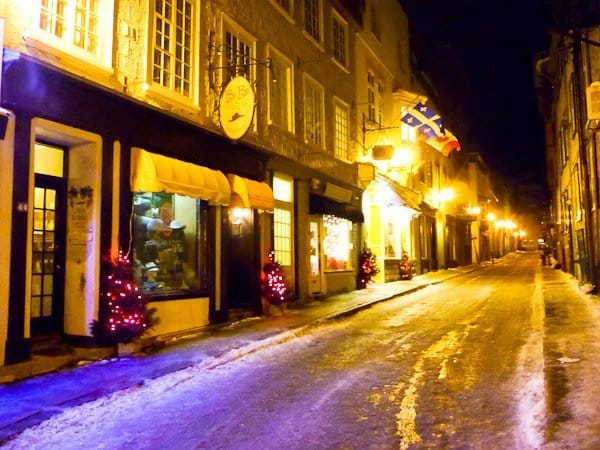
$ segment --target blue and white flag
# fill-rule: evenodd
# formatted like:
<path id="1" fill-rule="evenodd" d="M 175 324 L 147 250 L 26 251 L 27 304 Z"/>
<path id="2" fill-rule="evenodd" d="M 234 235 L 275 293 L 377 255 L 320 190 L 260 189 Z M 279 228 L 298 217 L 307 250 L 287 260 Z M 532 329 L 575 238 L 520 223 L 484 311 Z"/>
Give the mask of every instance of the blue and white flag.
<path id="1" fill-rule="evenodd" d="M 445 135 L 445 134 L 441 118 L 438 114 L 421 103 L 417 103 L 416 105 L 407 109 L 401 117 L 401 121 L 409 125 L 416 128 L 424 135 L 428 138 L 440 137 Z"/>

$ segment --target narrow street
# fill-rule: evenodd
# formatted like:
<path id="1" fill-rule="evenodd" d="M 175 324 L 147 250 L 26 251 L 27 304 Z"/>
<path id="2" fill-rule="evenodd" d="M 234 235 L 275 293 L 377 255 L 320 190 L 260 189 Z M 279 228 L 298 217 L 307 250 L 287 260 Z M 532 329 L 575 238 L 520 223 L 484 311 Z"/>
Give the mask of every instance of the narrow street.
<path id="1" fill-rule="evenodd" d="M 209 370 L 193 368 L 152 380 L 137 387 L 68 410 L 21 434 L 3 448 L 12 449 L 91 448 L 198 449 L 436 448 L 487 449 L 600 448 L 600 388 L 595 381 L 599 338 L 579 328 L 578 323 L 598 323 L 598 303 L 582 295 L 575 299 L 564 296 L 564 283 L 542 283 L 543 277 L 552 275 L 550 268 L 541 269 L 538 252 L 515 254 L 490 267 L 374 306 L 349 317 L 312 328 L 296 339 L 259 351 Z"/>

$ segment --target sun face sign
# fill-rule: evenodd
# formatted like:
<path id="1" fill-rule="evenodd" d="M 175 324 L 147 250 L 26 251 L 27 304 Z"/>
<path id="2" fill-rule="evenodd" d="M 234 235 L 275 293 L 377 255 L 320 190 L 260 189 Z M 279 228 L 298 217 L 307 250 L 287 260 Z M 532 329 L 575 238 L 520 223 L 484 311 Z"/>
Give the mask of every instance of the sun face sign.
<path id="1" fill-rule="evenodd" d="M 226 136 L 233 140 L 237 140 L 244 136 L 252 124 L 255 108 L 255 93 L 246 77 L 238 76 L 229 81 L 223 90 L 220 98 L 219 113 L 219 118 L 221 126 Z"/>

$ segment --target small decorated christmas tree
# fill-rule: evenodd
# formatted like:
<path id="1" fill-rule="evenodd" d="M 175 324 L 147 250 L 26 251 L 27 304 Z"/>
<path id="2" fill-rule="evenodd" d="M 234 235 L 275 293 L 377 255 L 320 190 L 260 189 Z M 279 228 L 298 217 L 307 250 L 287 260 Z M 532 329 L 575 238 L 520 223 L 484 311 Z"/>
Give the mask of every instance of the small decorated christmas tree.
<path id="1" fill-rule="evenodd" d="M 283 305 L 288 295 L 288 290 L 283 278 L 280 264 L 275 259 L 275 255 L 273 250 L 271 250 L 263 267 L 263 271 L 261 275 L 261 294 L 264 300 L 266 300 L 265 311 L 268 315 L 268 306 L 273 305 L 280 306 L 283 313 Z"/>
<path id="2" fill-rule="evenodd" d="M 367 284 L 372 281 L 372 278 L 376 276 L 379 272 L 377 265 L 376 257 L 369 248 L 365 248 L 360 256 L 359 263 L 359 268 L 357 276 L 357 288 L 362 289 L 366 288 Z"/>
<path id="3" fill-rule="evenodd" d="M 106 258 L 104 262 L 104 277 L 101 287 L 101 295 L 99 319 L 92 322 L 92 334 L 103 341 L 115 343 L 127 343 L 140 336 L 157 323 L 158 319 L 154 317 L 155 310 L 147 308 L 147 300 L 142 290 L 133 280 L 133 266 L 128 258 L 120 250 L 117 259 Z"/>

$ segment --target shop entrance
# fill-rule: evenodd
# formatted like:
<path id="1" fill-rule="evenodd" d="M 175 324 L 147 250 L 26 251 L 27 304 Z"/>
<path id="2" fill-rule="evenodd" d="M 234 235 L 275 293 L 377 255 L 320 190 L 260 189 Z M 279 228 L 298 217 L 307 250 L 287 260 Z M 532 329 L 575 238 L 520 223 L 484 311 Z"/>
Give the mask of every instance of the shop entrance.
<path id="1" fill-rule="evenodd" d="M 315 216 L 311 216 L 311 219 L 309 223 L 309 249 L 310 273 L 309 294 L 312 296 L 319 296 L 322 292 L 322 287 L 320 247 L 320 240 L 319 219 Z"/>
<path id="2" fill-rule="evenodd" d="M 64 155 L 63 149 L 44 145 L 36 144 L 35 186 L 34 191 L 31 259 L 32 263 L 31 288 L 31 336 L 38 336 L 62 331 L 63 325 L 64 293 L 65 237 L 65 212 L 64 203 L 66 182 L 62 176 Z M 49 159 L 54 161 L 53 165 L 46 165 Z"/>
<path id="3" fill-rule="evenodd" d="M 260 256 L 258 252 L 258 238 L 255 233 L 254 218 L 254 210 L 249 208 L 230 208 L 229 213 L 229 224 L 227 272 L 227 296 L 230 308 L 235 308 L 249 310 L 259 313 L 261 312 L 260 293 Z"/>

